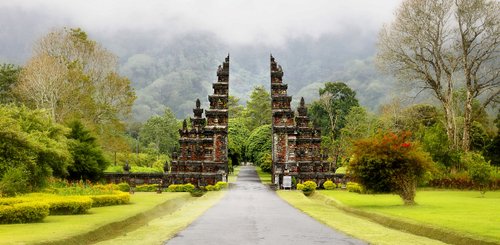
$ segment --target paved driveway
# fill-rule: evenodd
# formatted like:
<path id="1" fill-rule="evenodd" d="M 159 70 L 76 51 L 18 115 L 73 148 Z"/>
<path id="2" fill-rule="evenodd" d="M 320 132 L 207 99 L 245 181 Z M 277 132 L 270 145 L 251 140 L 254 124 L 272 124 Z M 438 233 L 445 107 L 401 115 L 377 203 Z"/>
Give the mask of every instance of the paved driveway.
<path id="1" fill-rule="evenodd" d="M 221 201 L 210 209 L 188 227 L 166 243 L 170 245 L 183 244 L 203 245 L 210 244 L 229 244 L 233 245 L 254 244 L 286 245 L 293 244 L 367 244 L 361 241 L 338 232 L 322 224 L 291 206 L 279 198 L 276 194 L 261 183 L 253 166 L 243 166 L 240 171 L 235 187 L 231 189 Z"/>

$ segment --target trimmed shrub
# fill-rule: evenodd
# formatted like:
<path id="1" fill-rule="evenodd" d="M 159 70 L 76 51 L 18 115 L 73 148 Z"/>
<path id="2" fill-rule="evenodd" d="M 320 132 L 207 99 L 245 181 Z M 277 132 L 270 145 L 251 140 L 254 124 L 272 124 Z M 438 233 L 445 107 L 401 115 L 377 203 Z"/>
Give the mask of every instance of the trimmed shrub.
<path id="1" fill-rule="evenodd" d="M 229 188 L 228 187 L 228 184 L 229 183 L 220 181 L 216 183 L 215 187 L 220 190 L 225 189 Z"/>
<path id="2" fill-rule="evenodd" d="M 332 182 L 334 181 L 328 180 L 323 183 L 323 188 L 327 190 L 332 190 L 336 188 L 336 184 L 334 183 Z"/>
<path id="3" fill-rule="evenodd" d="M 364 189 L 360 184 L 353 182 L 347 182 L 347 184 L 346 188 L 349 192 L 364 193 Z"/>
<path id="4" fill-rule="evenodd" d="M 317 184 L 313 181 L 308 180 L 310 181 L 306 181 L 302 184 L 304 185 L 303 192 L 304 190 L 306 191 L 310 190 L 315 191 L 317 187 Z"/>
<path id="5" fill-rule="evenodd" d="M 193 184 L 189 183 L 185 184 L 172 184 L 168 186 L 167 191 L 170 192 L 190 192 L 194 190 L 195 188 L 195 186 Z"/>
<path id="6" fill-rule="evenodd" d="M 135 191 L 138 192 L 156 192 L 158 188 L 159 185 L 157 184 L 143 184 L 145 185 L 140 185 L 136 186 Z"/>
<path id="7" fill-rule="evenodd" d="M 193 184 L 189 183 L 185 184 L 184 184 L 182 189 L 183 189 L 184 192 L 192 192 L 195 188 L 195 186 Z"/>
<path id="8" fill-rule="evenodd" d="M 12 205 L 0 205 L 0 223 L 4 224 L 17 223 L 25 223 L 38 222 L 42 220 L 49 215 L 49 204 L 42 202 L 25 202 L 23 203 L 16 203 Z"/>
<path id="9" fill-rule="evenodd" d="M 130 191 L 130 187 L 128 183 L 123 182 L 121 183 L 120 183 L 116 186 L 118 186 L 118 190 L 122 191 L 123 192 L 128 192 Z"/>
<path id="10" fill-rule="evenodd" d="M 49 204 L 50 208 L 50 215 L 63 215 L 82 214 L 86 213 L 93 205 L 93 201 L 91 197 L 83 196 L 68 196 L 64 197 L 50 197 L 42 201 Z"/>
<path id="11" fill-rule="evenodd" d="M 29 172 L 23 167 L 19 167 L 15 168 L 11 168 L 6 171 L 2 178 L 0 182 L 0 196 L 16 196 L 16 194 L 25 193 L 29 191 L 29 178 L 28 180 Z"/>
<path id="12" fill-rule="evenodd" d="M 297 190 L 303 190 L 304 188 L 304 184 L 298 183 L 297 186 Z"/>
<path id="13" fill-rule="evenodd" d="M 130 202 L 130 194 L 128 193 L 123 192 L 119 191 L 116 191 L 112 194 L 89 196 L 93 201 L 92 207 L 98 207 L 116 205 L 126 204 Z"/>
<path id="14" fill-rule="evenodd" d="M 208 185 L 204 188 L 208 191 L 216 191 L 216 187 L 213 185 Z"/>

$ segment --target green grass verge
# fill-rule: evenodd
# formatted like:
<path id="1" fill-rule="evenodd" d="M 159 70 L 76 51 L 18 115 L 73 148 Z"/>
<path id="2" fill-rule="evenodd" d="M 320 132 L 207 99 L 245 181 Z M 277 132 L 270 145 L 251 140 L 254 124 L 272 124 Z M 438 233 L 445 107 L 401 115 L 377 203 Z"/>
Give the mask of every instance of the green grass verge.
<path id="1" fill-rule="evenodd" d="M 234 166 L 233 172 L 230 174 L 229 174 L 228 178 L 228 182 L 231 183 L 235 183 L 240 170 L 240 166 Z"/>
<path id="2" fill-rule="evenodd" d="M 461 244 L 481 243 L 488 244 L 500 244 L 500 238 L 500 192 L 487 192 L 485 198 L 481 198 L 478 191 L 456 191 L 434 190 L 418 191 L 416 198 L 417 206 L 404 206 L 399 196 L 387 194 L 365 195 L 343 191 L 320 191 L 321 194 L 334 199 L 351 208 L 346 211 L 351 211 L 389 226 L 399 227 L 415 233 L 439 239 L 450 243 Z"/>
<path id="3" fill-rule="evenodd" d="M 271 174 L 266 172 L 263 172 L 261 168 L 259 167 L 255 167 L 256 170 L 260 179 L 263 184 L 269 184 L 273 183 L 271 181 Z"/>
<path id="4" fill-rule="evenodd" d="M 90 209 L 88 214 L 80 215 L 67 215 L 49 216 L 45 218 L 43 222 L 27 224 L 12 224 L 0 226 L 0 244 L 33 244 L 37 243 L 54 244 L 87 244 L 93 241 L 98 241 L 113 235 L 117 235 L 124 229 L 135 229 L 135 226 L 143 224 L 154 215 L 154 211 L 148 215 L 147 211 L 151 211 L 157 207 L 161 207 L 159 211 L 175 210 L 187 200 L 192 199 L 188 193 L 164 193 L 160 195 L 155 193 L 137 193 L 131 196 L 131 203 L 127 205 L 111 206 L 95 208 Z"/>
<path id="5" fill-rule="evenodd" d="M 224 190 L 219 192 L 209 192 L 202 196 L 191 201 L 176 211 L 170 214 L 164 215 L 151 221 L 140 228 L 122 235 L 116 238 L 98 243 L 99 245 L 130 244 L 162 244 L 167 240 L 171 239 L 176 234 L 185 228 L 191 223 L 222 198 L 226 192 Z"/>
<path id="6" fill-rule="evenodd" d="M 397 230 L 388 228 L 377 223 L 352 215 L 332 206 L 328 205 L 323 201 L 318 199 L 311 199 L 304 196 L 301 191 L 277 191 L 277 194 L 283 199 L 293 206 L 319 221 L 333 228 L 352 236 L 370 243 L 371 244 L 446 244 L 439 241 L 407 233 Z"/>

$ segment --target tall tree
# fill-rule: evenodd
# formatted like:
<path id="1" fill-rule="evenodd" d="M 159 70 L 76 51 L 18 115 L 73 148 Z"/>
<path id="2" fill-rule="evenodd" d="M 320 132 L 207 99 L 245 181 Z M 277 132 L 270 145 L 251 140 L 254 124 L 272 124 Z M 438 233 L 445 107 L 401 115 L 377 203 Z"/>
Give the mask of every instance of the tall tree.
<path id="1" fill-rule="evenodd" d="M 177 120 L 174 114 L 170 108 L 166 108 L 164 114 L 160 116 L 153 116 L 144 124 L 139 133 L 140 141 L 143 146 L 148 146 L 152 144 L 158 153 L 166 154 L 170 155 L 175 148 L 178 147 L 178 138 L 179 140 L 178 129 L 179 129 Z"/>
<path id="2" fill-rule="evenodd" d="M 129 80 L 117 74 L 117 58 L 93 40 L 89 39 L 86 33 L 80 29 L 68 29 L 64 28 L 49 33 L 40 39 L 34 46 L 34 54 L 21 73 L 20 81 L 16 89 L 19 95 L 27 102 L 37 108 L 44 108 L 49 110 L 57 122 L 68 121 L 74 118 L 81 118 L 95 131 L 102 141 L 105 141 L 106 129 L 112 128 L 128 115 L 131 109 L 135 96 Z"/>
<path id="3" fill-rule="evenodd" d="M 229 96 L 229 100 L 228 104 L 229 110 L 228 108 L 229 118 L 235 118 L 240 117 L 244 110 L 245 109 L 243 105 L 239 104 L 240 98 L 233 96 Z"/>
<path id="4" fill-rule="evenodd" d="M 460 147 L 457 129 L 457 124 L 453 105 L 455 100 L 454 91 L 463 77 L 467 91 L 466 111 L 464 119 L 464 131 L 461 148 L 468 151 L 470 144 L 470 133 L 472 122 L 472 102 L 474 98 L 484 96 L 483 107 L 498 101 L 500 81 L 498 79 L 500 72 L 498 58 L 498 49 L 500 40 L 499 23 L 499 5 L 498 1 L 478 0 L 442 0 L 438 1 L 424 0 L 405 0 L 397 11 L 395 21 L 382 29 L 378 43 L 377 62 L 382 69 L 396 76 L 400 81 L 420 83 L 420 89 L 429 91 L 438 99 L 444 111 L 448 139 L 452 148 L 456 149 Z"/>
<path id="5" fill-rule="evenodd" d="M 464 124 L 462 146 L 463 151 L 469 150 L 471 145 L 471 133 L 473 122 L 473 100 L 481 96 L 483 99 L 481 106 L 483 109 L 490 104 L 500 102 L 500 3 L 497 1 L 479 0 L 455 0 L 455 15 L 458 26 L 458 34 L 455 42 L 460 58 L 460 66 L 464 76 L 466 92 L 466 100 L 464 114 Z"/>
<path id="6" fill-rule="evenodd" d="M 250 99 L 247 103 L 247 110 L 246 114 L 247 120 L 247 126 L 250 131 L 252 131 L 256 128 L 263 125 L 267 124 L 271 124 L 272 117 L 271 112 L 271 98 L 269 92 L 262 86 L 256 86 L 250 95 Z"/>
<path id="7" fill-rule="evenodd" d="M 13 88 L 18 81 L 21 68 L 12 64 L 3 64 L 1 65 L 0 66 L 0 103 L 9 103 L 15 101 L 15 97 L 13 92 Z"/>
<path id="8" fill-rule="evenodd" d="M 323 88 L 319 89 L 320 100 L 313 103 L 310 110 L 310 114 L 311 118 L 315 124 L 321 126 L 323 132 L 327 132 L 333 139 L 337 139 L 340 134 L 340 129 L 344 127 L 345 123 L 345 118 L 352 107 L 360 106 L 355 93 L 349 86 L 342 82 L 326 82 Z"/>
<path id="9" fill-rule="evenodd" d="M 74 180 L 78 180 L 82 179 L 95 181 L 98 180 L 109 163 L 105 158 L 102 151 L 95 138 L 88 129 L 86 129 L 80 121 L 72 121 L 67 125 L 72 129 L 68 136 L 69 142 L 69 150 L 71 153 L 73 159 L 73 163 L 68 166 L 69 178 Z"/>
<path id="10" fill-rule="evenodd" d="M 416 82 L 422 90 L 430 90 L 435 97 L 440 101 L 445 113 L 446 125 L 448 138 L 452 145 L 457 146 L 456 125 L 453 107 L 453 96 L 454 84 L 453 75 L 457 68 L 457 61 L 451 50 L 452 43 L 450 39 L 452 34 L 451 28 L 448 24 L 451 14 L 452 2 L 447 0 L 441 1 L 432 1 L 406 0 L 397 11 L 395 21 L 389 25 L 383 27 L 380 33 L 378 44 L 377 63 L 384 70 L 396 76 L 399 80 L 407 82 Z"/>

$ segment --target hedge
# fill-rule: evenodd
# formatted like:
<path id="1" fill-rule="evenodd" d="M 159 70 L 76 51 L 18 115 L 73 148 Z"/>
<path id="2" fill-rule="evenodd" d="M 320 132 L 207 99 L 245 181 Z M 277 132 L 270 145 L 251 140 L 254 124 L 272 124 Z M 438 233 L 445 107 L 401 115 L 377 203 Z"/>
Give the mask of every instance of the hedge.
<path id="1" fill-rule="evenodd" d="M 49 215 L 49 204 L 42 202 L 25 202 L 23 203 L 16 203 L 12 205 L 0 205 L 0 223 L 4 224 L 11 223 L 26 223 L 37 222 L 42 220 Z"/>
<path id="2" fill-rule="evenodd" d="M 172 184 L 168 186 L 167 191 L 172 192 L 192 192 L 195 188 L 196 187 L 192 184 L 188 183 L 189 184 Z"/>
<path id="3" fill-rule="evenodd" d="M 49 204 L 50 208 L 50 215 L 64 215 L 81 214 L 85 214 L 93 205 L 93 201 L 90 197 L 86 196 L 68 196 L 64 197 L 50 197 L 42 201 Z"/>
<path id="4" fill-rule="evenodd" d="M 158 188 L 159 185 L 157 184 L 143 184 L 145 185 L 140 185 L 136 186 L 135 191 L 138 192 L 156 192 Z"/>
<path id="5" fill-rule="evenodd" d="M 98 207 L 116 205 L 126 204 L 130 202 L 130 194 L 128 193 L 123 192 L 119 191 L 116 191 L 112 194 L 89 196 L 93 201 L 92 207 Z"/>

